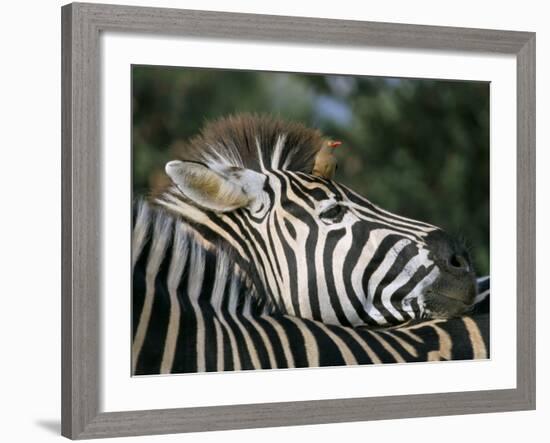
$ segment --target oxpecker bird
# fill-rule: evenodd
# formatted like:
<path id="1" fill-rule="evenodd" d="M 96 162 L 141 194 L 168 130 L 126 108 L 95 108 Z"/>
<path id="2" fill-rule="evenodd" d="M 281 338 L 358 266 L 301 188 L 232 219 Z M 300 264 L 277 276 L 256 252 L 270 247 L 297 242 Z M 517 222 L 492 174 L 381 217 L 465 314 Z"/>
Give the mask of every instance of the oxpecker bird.
<path id="1" fill-rule="evenodd" d="M 312 174 L 321 177 L 329 179 L 333 179 L 334 175 L 336 171 L 337 162 L 334 153 L 334 149 L 341 145 L 342 141 L 326 140 L 323 145 L 319 151 L 316 157 L 312 172 Z"/>

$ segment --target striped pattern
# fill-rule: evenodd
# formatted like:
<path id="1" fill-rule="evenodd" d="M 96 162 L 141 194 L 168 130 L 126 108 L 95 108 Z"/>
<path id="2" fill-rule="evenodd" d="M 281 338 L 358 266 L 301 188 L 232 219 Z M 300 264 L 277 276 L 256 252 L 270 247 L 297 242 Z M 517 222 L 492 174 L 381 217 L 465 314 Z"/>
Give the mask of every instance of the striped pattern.
<path id="1" fill-rule="evenodd" d="M 489 357 L 489 308 L 476 309 L 475 313 L 460 318 L 431 320 L 383 330 L 373 330 L 324 323 L 287 314 L 257 292 L 246 271 L 229 251 L 221 251 L 197 230 L 157 208 L 141 203 L 135 207 L 133 239 L 133 316 L 132 371 L 134 375 L 328 366 L 484 358 Z M 478 307 L 488 305 L 488 279 L 480 282 L 487 291 L 480 291 Z"/>
<path id="2" fill-rule="evenodd" d="M 427 314 L 422 298 L 423 290 L 439 277 L 440 271 L 429 256 L 425 237 L 439 228 L 391 214 L 363 199 L 348 189 L 333 182 L 304 174 L 286 171 L 264 171 L 270 185 L 266 187 L 270 196 L 265 204 L 271 209 L 261 217 L 242 210 L 225 213 L 205 212 L 182 200 L 181 192 L 175 186 L 157 199 L 157 203 L 192 223 L 200 235 L 212 242 L 222 240 L 235 251 L 242 266 L 247 269 L 259 295 L 288 315 L 347 326 L 364 324 L 379 325 L 398 324 Z M 336 218 L 323 217 L 330 210 L 340 211 Z"/>
<path id="3" fill-rule="evenodd" d="M 226 118 L 207 124 L 202 133 L 191 140 L 182 152 L 182 159 L 166 163 L 166 171 L 173 185 L 158 194 L 154 201 L 177 219 L 185 220 L 207 242 L 218 251 L 229 254 L 246 275 L 258 298 L 284 315 L 344 326 L 384 326 L 397 325 L 414 319 L 448 317 L 463 313 L 472 302 L 475 294 L 475 276 L 466 251 L 437 227 L 387 212 L 331 179 L 313 174 L 314 166 L 326 151 L 327 142 L 319 132 L 302 126 L 265 117 L 245 115 Z"/>

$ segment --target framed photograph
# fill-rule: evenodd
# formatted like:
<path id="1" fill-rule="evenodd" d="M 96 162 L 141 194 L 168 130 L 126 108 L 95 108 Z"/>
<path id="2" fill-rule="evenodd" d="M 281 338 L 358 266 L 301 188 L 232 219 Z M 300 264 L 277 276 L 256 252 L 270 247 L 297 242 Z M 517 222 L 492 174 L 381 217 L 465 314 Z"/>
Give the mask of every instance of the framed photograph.
<path id="1" fill-rule="evenodd" d="M 73 439 L 280 426 L 535 409 L 535 37 L 534 33 L 76 3 L 62 7 L 63 157 L 62 434 Z"/>

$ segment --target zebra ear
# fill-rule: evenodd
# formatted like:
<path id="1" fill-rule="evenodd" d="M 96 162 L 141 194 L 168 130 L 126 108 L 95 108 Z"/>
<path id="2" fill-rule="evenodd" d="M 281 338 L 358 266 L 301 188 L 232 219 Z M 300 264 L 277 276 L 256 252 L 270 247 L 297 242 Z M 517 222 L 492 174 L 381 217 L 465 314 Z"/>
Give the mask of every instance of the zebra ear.
<path id="1" fill-rule="evenodd" d="M 200 163 L 175 160 L 167 163 L 165 167 L 166 173 L 181 192 L 197 206 L 216 212 L 228 212 L 240 208 L 247 207 L 253 209 L 257 200 L 263 191 L 263 186 L 266 178 L 263 174 L 244 168 L 235 167 L 215 169 Z"/>

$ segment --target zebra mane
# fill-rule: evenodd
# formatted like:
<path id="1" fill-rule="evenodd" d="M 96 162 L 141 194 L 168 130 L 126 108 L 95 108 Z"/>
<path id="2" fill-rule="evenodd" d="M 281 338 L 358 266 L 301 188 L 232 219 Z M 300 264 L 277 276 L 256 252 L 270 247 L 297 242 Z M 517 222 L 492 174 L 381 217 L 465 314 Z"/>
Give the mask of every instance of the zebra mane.
<path id="1" fill-rule="evenodd" d="M 259 172 L 263 169 L 279 169 L 300 172 L 311 173 L 317 153 L 322 147 L 323 139 L 320 131 L 309 128 L 299 123 L 286 121 L 266 115 L 244 113 L 222 118 L 207 123 L 201 132 L 178 150 L 178 154 L 181 160 L 196 161 L 210 166 L 217 165 L 248 168 Z"/>

